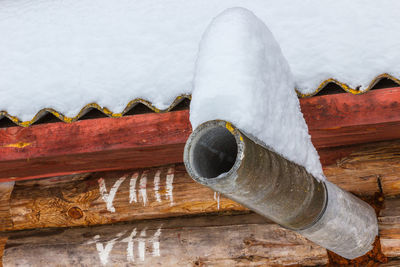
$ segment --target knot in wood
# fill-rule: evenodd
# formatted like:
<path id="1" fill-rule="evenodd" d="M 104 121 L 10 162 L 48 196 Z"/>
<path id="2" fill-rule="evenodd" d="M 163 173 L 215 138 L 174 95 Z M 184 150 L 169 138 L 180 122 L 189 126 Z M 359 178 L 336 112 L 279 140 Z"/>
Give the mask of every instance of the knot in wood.
<path id="1" fill-rule="evenodd" d="M 83 217 L 83 211 L 78 207 L 74 207 L 70 208 L 67 212 L 68 216 L 74 219 L 79 219 Z"/>

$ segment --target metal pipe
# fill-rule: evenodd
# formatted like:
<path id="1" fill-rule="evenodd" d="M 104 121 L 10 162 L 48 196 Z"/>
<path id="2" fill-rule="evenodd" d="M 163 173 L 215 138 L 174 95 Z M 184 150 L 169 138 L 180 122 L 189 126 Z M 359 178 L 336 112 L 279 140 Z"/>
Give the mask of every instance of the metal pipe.
<path id="1" fill-rule="evenodd" d="M 370 250 L 378 231 L 376 215 L 373 209 L 366 203 L 326 181 L 319 181 L 306 171 L 305 168 L 287 160 L 276 153 L 256 143 L 228 122 L 220 120 L 215 120 L 204 123 L 195 129 L 187 141 L 184 152 L 184 162 L 189 175 L 196 181 L 214 190 L 283 226 L 298 232 L 312 241 L 346 258 L 351 259 L 363 255 Z"/>

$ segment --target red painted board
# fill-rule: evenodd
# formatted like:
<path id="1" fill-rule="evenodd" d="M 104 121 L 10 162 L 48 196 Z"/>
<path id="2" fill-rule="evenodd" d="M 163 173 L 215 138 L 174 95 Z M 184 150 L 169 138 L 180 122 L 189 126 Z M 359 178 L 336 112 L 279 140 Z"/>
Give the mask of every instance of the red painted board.
<path id="1" fill-rule="evenodd" d="M 91 171 L 99 171 L 148 167 L 178 162 L 182 162 L 182 155 L 184 144 L 191 131 L 189 120 L 189 110 L 185 110 L 159 114 L 152 113 L 115 118 L 103 118 L 79 121 L 71 124 L 61 123 L 38 124 L 27 128 L 19 127 L 0 128 L 0 181 L 27 179 Z M 313 97 L 300 100 L 302 111 L 308 124 L 313 143 L 319 151 L 330 151 L 329 159 L 333 158 L 335 149 L 325 149 L 335 147 L 340 147 L 357 144 L 395 139 L 400 139 L 400 87 L 374 90 L 362 95 L 353 95 L 346 93 Z"/>
<path id="2" fill-rule="evenodd" d="M 313 97 L 300 100 L 302 112 L 309 128 L 315 148 L 323 148 L 365 143 L 385 140 L 400 139 L 400 87 L 368 91 L 366 94 L 354 95 L 346 93 Z"/>
<path id="3" fill-rule="evenodd" d="M 364 94 L 355 95 L 348 93 L 332 94 L 300 99 L 301 108 L 308 125 L 310 129 L 332 129 L 350 126 L 369 125 L 400 121 L 400 87 L 372 90 Z"/>
<path id="4" fill-rule="evenodd" d="M 111 170 L 142 167 L 147 167 L 170 163 L 181 162 L 184 144 L 191 131 L 187 110 L 160 114 L 153 113 L 115 118 L 104 118 L 80 121 L 71 124 L 61 123 L 55 123 L 35 125 L 27 128 L 17 127 L 12 127 L 0 129 L 0 181 L 12 179 L 20 179 L 24 177 L 36 178 L 46 176 L 52 176 L 52 173 L 63 174 L 100 170 Z"/>

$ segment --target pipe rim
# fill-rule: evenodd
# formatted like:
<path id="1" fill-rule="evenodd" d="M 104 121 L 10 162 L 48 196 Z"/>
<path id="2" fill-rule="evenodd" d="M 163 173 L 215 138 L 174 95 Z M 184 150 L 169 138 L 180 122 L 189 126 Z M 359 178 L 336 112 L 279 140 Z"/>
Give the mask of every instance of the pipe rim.
<path id="1" fill-rule="evenodd" d="M 227 121 L 221 120 L 213 120 L 202 123 L 198 126 L 192 133 L 189 137 L 185 145 L 184 152 L 184 163 L 187 170 L 190 176 L 196 181 L 202 184 L 207 185 L 211 185 L 220 182 L 224 179 L 228 180 L 237 177 L 235 175 L 241 164 L 241 162 L 244 156 L 244 151 L 245 147 L 242 134 L 240 132 L 233 124 Z M 227 173 L 225 172 L 215 177 L 205 177 L 201 176 L 195 168 L 193 152 L 194 149 L 193 144 L 205 134 L 209 131 L 216 128 L 223 128 L 230 132 L 235 139 L 237 148 L 236 158 L 232 166 Z"/>

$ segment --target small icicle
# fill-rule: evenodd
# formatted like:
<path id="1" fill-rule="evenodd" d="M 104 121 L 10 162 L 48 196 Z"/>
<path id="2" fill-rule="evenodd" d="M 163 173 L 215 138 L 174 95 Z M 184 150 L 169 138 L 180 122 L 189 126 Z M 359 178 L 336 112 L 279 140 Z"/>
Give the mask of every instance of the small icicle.
<path id="1" fill-rule="evenodd" d="M 214 192 L 214 200 L 218 201 L 217 202 L 217 208 L 219 211 L 220 207 L 220 193 L 218 192 Z"/>

